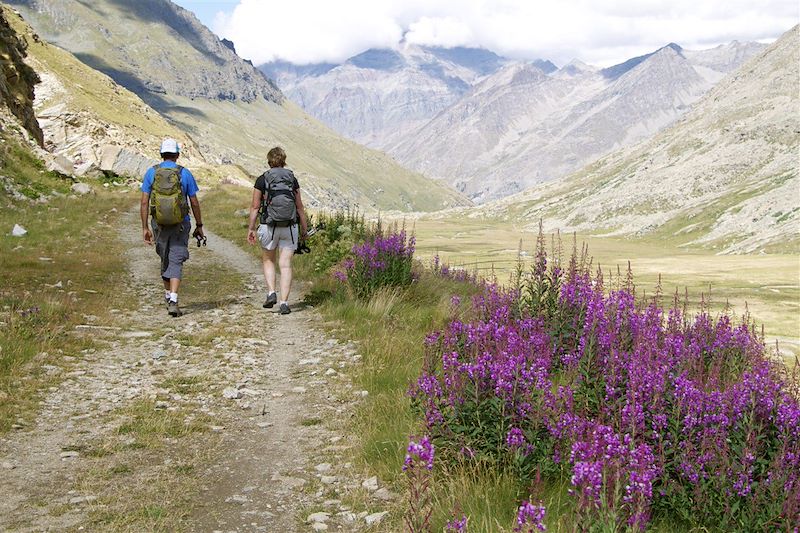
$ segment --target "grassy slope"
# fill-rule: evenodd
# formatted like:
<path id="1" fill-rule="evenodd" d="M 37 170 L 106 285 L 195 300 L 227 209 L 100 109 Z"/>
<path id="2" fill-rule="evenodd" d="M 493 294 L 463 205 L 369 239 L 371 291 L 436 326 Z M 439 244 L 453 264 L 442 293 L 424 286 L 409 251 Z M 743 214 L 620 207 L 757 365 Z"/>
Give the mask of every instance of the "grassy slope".
<path id="1" fill-rule="evenodd" d="M 266 153 L 273 145 L 285 146 L 288 156 L 287 165 L 295 170 L 303 188 L 307 193 L 305 199 L 308 204 L 330 209 L 354 204 L 366 209 L 407 211 L 412 209 L 428 211 L 462 203 L 459 195 L 439 184 L 401 167 L 383 153 L 367 149 L 336 135 L 290 102 L 285 102 L 281 105 L 261 100 L 251 103 L 210 101 L 173 98 L 174 105 L 165 113 L 177 124 L 191 133 L 201 146 L 214 145 L 211 150 L 222 150 L 226 157 L 244 166 L 252 173 L 259 173 L 266 168 Z"/>

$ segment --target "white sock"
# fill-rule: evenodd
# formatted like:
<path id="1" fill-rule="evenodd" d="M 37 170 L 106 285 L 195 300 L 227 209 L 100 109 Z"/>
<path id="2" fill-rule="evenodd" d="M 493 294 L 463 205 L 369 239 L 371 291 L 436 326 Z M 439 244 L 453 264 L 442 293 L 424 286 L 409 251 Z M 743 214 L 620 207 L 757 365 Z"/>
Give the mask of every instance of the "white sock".
<path id="1" fill-rule="evenodd" d="M 281 305 L 287 304 L 288 306 L 288 302 L 286 301 L 281 301 L 280 304 Z"/>
<path id="2" fill-rule="evenodd" d="M 169 294 L 169 298 L 171 302 L 173 302 L 177 303 L 178 299 L 178 294 L 174 292 L 170 292 Z"/>
<path id="3" fill-rule="evenodd" d="M 267 294 L 271 295 L 275 295 L 277 294 L 276 291 L 272 291 Z"/>
<path id="4" fill-rule="evenodd" d="M 170 294 L 171 294 L 169 290 L 165 290 L 165 299 L 169 299 L 170 298 Z"/>

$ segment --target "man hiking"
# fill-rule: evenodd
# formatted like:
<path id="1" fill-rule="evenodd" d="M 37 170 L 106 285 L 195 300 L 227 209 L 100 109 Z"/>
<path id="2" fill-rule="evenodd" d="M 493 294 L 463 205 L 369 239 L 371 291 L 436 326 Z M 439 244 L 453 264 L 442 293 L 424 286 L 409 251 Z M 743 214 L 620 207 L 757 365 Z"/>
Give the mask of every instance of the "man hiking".
<path id="1" fill-rule="evenodd" d="M 279 310 L 280 314 L 287 314 L 291 312 L 288 301 L 292 280 L 291 260 L 299 242 L 305 240 L 307 233 L 307 222 L 298 181 L 290 169 L 285 168 L 286 154 L 282 148 L 276 147 L 270 150 L 267 157 L 270 169 L 257 178 L 253 191 L 247 238 L 251 245 L 255 244 L 257 237 L 262 248 L 262 264 L 268 292 L 263 308 L 272 308 L 278 301 L 276 290 L 276 252 L 280 269 L 280 295 Z M 255 224 L 260 214 L 260 224 L 256 232 Z"/>
<path id="2" fill-rule="evenodd" d="M 189 205 L 196 221 L 196 227 L 193 233 L 194 237 L 200 239 L 204 238 L 202 219 L 199 202 L 196 196 L 199 189 L 191 171 L 176 164 L 181 149 L 176 140 L 168 138 L 163 140 L 160 151 L 163 162 L 146 170 L 141 188 L 142 194 L 140 212 L 144 241 L 149 245 L 155 244 L 155 249 L 161 260 L 161 275 L 165 292 L 164 298 L 170 316 L 177 317 L 182 314 L 178 305 L 178 292 L 182 275 L 183 264 L 189 257 L 188 243 L 191 226 L 189 211 Z"/>

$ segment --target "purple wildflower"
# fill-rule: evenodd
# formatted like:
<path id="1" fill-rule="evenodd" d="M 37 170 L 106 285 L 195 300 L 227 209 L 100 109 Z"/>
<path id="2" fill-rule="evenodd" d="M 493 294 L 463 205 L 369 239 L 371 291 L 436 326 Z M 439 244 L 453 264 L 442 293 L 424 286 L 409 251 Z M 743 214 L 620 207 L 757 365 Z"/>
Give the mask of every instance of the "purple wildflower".
<path id="1" fill-rule="evenodd" d="M 432 470 L 434 459 L 434 446 L 428 437 L 424 436 L 418 443 L 411 439 L 410 441 L 402 470 L 405 471 L 417 465 L 422 465 L 429 470 Z"/>
<path id="2" fill-rule="evenodd" d="M 546 511 L 544 505 L 534 505 L 527 501 L 523 501 L 518 510 L 514 532 L 532 533 L 536 531 L 546 531 L 546 526 L 544 522 Z"/>

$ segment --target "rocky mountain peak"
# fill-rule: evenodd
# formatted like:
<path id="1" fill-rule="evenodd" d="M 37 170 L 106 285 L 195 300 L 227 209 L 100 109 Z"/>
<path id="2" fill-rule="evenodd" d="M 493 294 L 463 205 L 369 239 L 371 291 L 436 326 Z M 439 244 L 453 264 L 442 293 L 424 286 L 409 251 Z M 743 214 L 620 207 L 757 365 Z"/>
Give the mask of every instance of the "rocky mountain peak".
<path id="1" fill-rule="evenodd" d="M 139 0 L 132 2 L 121 0 L 94 0 L 91 4 L 77 0 L 10 0 L 44 39 L 71 51 L 84 63 L 106 74 L 157 109 L 165 108 L 164 95 L 215 100 L 235 100 L 250 102 L 260 98 L 275 102 L 282 101 L 283 95 L 272 82 L 207 29 L 192 13 L 167 0 Z M 129 24 L 130 20 L 147 22 L 147 24 Z M 135 49 L 130 45 L 137 42 Z"/>
<path id="2" fill-rule="evenodd" d="M 598 68 L 587 64 L 579 59 L 575 58 L 558 70 L 555 74 L 556 76 L 565 77 L 581 76 L 587 74 L 592 74 L 598 71 Z"/>

